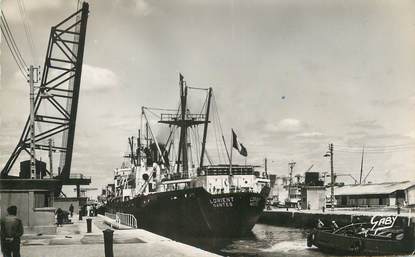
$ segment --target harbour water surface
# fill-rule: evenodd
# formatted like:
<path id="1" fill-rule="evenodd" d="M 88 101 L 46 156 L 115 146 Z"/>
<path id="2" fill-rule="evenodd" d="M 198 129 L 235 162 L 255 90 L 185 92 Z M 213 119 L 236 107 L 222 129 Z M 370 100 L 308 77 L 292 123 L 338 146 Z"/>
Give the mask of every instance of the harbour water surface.
<path id="1" fill-rule="evenodd" d="M 274 226 L 262 224 L 257 224 L 253 229 L 251 235 L 241 238 L 226 239 L 212 238 L 175 238 L 178 240 L 215 253 L 219 254 L 223 256 L 236 257 L 278 257 L 283 256 L 287 257 L 302 256 L 314 257 L 327 256 L 333 256 L 331 255 L 320 252 L 317 248 L 313 247 L 310 248 L 306 246 L 306 239 L 307 231 L 301 229 L 285 227 Z"/>

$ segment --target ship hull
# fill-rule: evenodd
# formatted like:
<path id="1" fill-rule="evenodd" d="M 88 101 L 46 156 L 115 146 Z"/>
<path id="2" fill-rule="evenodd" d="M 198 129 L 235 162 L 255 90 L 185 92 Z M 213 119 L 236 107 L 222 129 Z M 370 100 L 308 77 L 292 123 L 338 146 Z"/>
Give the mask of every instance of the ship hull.
<path id="1" fill-rule="evenodd" d="M 213 236 L 228 237 L 239 236 L 249 233 L 256 223 L 265 206 L 265 201 L 264 194 L 249 192 L 241 192 L 218 194 L 211 195 L 202 188 L 193 188 L 181 190 L 156 193 L 137 197 L 128 201 L 120 202 L 111 202 L 106 206 L 106 210 L 110 212 L 120 212 L 134 214 L 140 227 L 156 233 L 166 234 L 204 236 Z"/>
<path id="2" fill-rule="evenodd" d="M 414 244 L 412 239 L 406 238 L 399 240 L 372 238 L 365 238 L 354 236 L 340 235 L 332 233 L 332 232 L 315 230 L 314 232 L 310 234 L 307 242 L 309 246 L 314 245 L 323 251 L 329 253 L 353 255 L 385 255 L 401 253 L 410 253 L 414 251 Z"/>

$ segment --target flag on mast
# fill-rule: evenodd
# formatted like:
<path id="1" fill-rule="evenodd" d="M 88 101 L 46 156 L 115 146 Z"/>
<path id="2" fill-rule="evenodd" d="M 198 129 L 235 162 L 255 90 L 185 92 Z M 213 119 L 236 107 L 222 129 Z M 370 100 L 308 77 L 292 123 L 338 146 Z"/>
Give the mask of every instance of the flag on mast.
<path id="1" fill-rule="evenodd" d="M 243 156 L 247 157 L 248 154 L 246 149 L 243 144 L 238 141 L 236 133 L 235 133 L 232 128 L 232 144 L 234 148 L 238 150 L 239 153 Z"/>

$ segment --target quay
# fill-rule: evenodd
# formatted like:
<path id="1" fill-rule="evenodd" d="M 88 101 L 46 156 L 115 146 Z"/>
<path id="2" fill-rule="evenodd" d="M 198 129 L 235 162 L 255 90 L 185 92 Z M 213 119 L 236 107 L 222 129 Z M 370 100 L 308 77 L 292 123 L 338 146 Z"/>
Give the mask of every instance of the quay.
<path id="1" fill-rule="evenodd" d="M 61 227 L 58 227 L 56 235 L 28 234 L 23 235 L 22 240 L 21 255 L 27 257 L 51 256 L 64 257 L 82 256 L 85 257 L 105 257 L 104 246 L 103 230 L 110 228 L 107 224 L 116 222 L 104 216 L 92 217 L 92 232 L 87 234 L 86 216 L 80 222 L 75 214 L 72 220 L 74 224 L 66 224 Z M 124 225 L 123 229 L 118 230 L 114 228 L 113 239 L 114 243 L 113 245 L 114 257 L 129 257 L 138 256 L 159 257 L 163 256 L 178 257 L 204 256 L 211 257 L 220 256 L 192 246 L 177 242 L 168 238 L 160 236 L 142 229 L 127 229 Z"/>
<path id="2" fill-rule="evenodd" d="M 411 212 L 407 210 L 398 214 L 396 210 L 391 210 L 373 209 L 365 210 L 345 209 L 341 208 L 332 210 L 328 209 L 323 212 L 322 210 L 302 210 L 292 209 L 278 208 L 273 208 L 270 210 L 265 210 L 259 219 L 259 223 L 278 226 L 283 226 L 301 228 L 315 228 L 320 219 L 324 224 L 329 225 L 334 220 L 339 227 L 344 226 L 356 222 L 369 222 L 373 216 L 397 216 L 397 221 L 403 221 L 409 223 L 415 223 L 415 215 Z"/>

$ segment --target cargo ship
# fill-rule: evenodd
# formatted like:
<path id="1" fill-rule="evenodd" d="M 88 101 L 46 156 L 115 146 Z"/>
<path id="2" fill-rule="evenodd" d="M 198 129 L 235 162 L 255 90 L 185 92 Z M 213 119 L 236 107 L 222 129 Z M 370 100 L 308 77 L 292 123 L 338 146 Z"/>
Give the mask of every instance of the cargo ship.
<path id="1" fill-rule="evenodd" d="M 129 153 L 125 156 L 129 161 L 120 168 L 114 169 L 114 183 L 108 186 L 105 192 L 105 200 L 104 211 L 112 213 L 120 212 L 131 214 L 137 219 L 138 226 L 153 232 L 164 234 L 229 237 L 240 236 L 249 233 L 262 213 L 270 190 L 270 183 L 267 172 L 258 171 L 259 166 L 245 164 L 233 164 L 232 157 L 234 151 L 246 158 L 247 150 L 238 140 L 236 133 L 232 129 L 230 150 L 228 149 L 222 132 L 222 137 L 217 136 L 215 127 L 216 147 L 221 139 L 223 159 L 222 164 L 215 164 L 207 150 L 209 130 L 211 122 L 213 88 L 202 88 L 188 87 L 184 78 L 180 73 L 179 80 L 180 96 L 179 107 L 175 109 L 166 109 L 142 107 L 141 125 L 137 138 L 129 138 Z M 205 94 L 203 106 L 199 112 L 194 114 L 190 112 L 188 95 L 190 90 L 196 90 Z M 159 125 L 170 131 L 162 143 L 148 115 L 157 116 Z M 166 110 L 170 113 L 154 114 L 158 110 Z"/>

